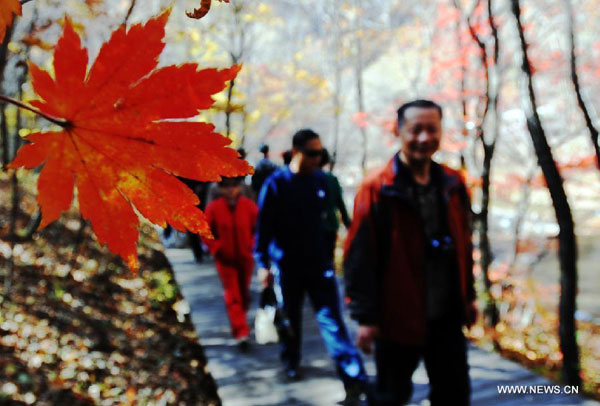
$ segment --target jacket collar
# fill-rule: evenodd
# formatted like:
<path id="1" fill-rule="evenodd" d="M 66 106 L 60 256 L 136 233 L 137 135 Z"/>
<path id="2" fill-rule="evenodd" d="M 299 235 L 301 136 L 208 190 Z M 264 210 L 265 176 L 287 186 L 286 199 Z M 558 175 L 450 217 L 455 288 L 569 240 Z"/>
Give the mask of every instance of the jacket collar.
<path id="1" fill-rule="evenodd" d="M 405 164 L 400 159 L 398 152 L 389 162 L 385 170 L 386 175 L 382 186 L 381 193 L 387 196 L 393 197 L 412 202 L 412 192 L 415 181 L 413 175 Z M 460 178 L 456 174 L 449 171 L 444 166 L 432 161 L 431 173 L 432 181 L 436 182 L 440 187 L 445 200 L 447 201 L 451 192 L 461 184 Z"/>

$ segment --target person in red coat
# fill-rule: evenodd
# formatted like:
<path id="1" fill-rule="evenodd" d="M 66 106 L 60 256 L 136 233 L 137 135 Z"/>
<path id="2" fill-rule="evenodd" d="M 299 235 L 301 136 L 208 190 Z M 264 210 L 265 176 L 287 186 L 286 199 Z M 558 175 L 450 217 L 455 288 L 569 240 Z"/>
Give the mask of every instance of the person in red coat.
<path id="1" fill-rule="evenodd" d="M 247 320 L 247 315 L 250 299 L 250 284 L 254 266 L 253 251 L 255 234 L 257 222 L 258 208 L 255 202 L 241 194 L 241 180 L 237 178 L 223 180 L 220 184 L 221 196 L 210 203 L 206 209 L 206 214 L 214 239 L 205 241 L 215 259 L 216 267 L 224 288 L 224 296 L 228 317 L 230 321 L 233 336 L 242 350 L 248 350 L 250 329 Z"/>

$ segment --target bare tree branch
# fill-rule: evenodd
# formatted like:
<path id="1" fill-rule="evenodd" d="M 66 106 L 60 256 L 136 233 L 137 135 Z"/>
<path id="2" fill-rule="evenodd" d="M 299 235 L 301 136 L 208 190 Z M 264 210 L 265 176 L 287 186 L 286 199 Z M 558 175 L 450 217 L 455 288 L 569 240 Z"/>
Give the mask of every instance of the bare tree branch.
<path id="1" fill-rule="evenodd" d="M 578 104 L 584 116 L 585 120 L 594 148 L 596 155 L 597 168 L 600 169 L 600 156 L 599 133 L 598 129 L 594 126 L 589 110 L 583 98 L 579 77 L 577 70 L 577 61 L 574 28 L 574 15 L 572 6 L 570 0 L 564 0 L 564 4 L 567 11 L 568 25 L 568 33 L 570 49 L 570 60 L 571 78 L 576 95 Z"/>
<path id="2" fill-rule="evenodd" d="M 10 97 L 0 94 L 0 101 L 6 102 L 14 105 L 18 107 L 29 111 L 44 118 L 49 121 L 55 124 L 65 128 L 70 126 L 71 124 L 70 122 L 50 116 L 32 107 Z"/>
<path id="3" fill-rule="evenodd" d="M 127 24 L 129 19 L 136 4 L 136 0 L 132 0 L 130 6 L 126 15 L 123 21 L 122 25 L 126 25 Z"/>

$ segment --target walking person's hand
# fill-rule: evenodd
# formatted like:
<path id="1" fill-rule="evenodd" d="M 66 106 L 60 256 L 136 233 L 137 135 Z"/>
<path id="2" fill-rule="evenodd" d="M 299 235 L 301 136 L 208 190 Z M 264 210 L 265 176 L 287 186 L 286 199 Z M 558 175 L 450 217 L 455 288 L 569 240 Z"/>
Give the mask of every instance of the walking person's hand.
<path id="1" fill-rule="evenodd" d="M 373 343 L 379 334 L 379 327 L 375 326 L 365 325 L 360 325 L 356 342 L 357 347 L 367 354 L 371 353 L 373 349 Z"/>
<path id="2" fill-rule="evenodd" d="M 258 268 L 258 277 L 262 287 L 265 288 L 272 286 L 274 280 L 273 275 L 269 269 L 264 268 L 260 268 L 259 270 Z"/>

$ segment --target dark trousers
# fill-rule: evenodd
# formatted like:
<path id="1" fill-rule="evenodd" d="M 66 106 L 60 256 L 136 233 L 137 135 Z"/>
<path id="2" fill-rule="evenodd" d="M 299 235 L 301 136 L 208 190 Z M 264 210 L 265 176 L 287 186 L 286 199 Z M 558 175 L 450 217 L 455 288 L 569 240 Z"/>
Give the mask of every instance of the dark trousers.
<path id="1" fill-rule="evenodd" d="M 201 240 L 198 234 L 187 231 L 188 240 L 191 248 L 193 252 L 196 262 L 202 262 L 204 253 L 202 246 Z"/>
<path id="2" fill-rule="evenodd" d="M 418 365 L 420 359 L 424 359 L 430 385 L 429 398 L 432 406 L 450 405 L 457 406 L 468 406 L 470 402 L 470 383 L 468 371 L 466 341 L 462 331 L 461 324 L 456 317 L 428 322 L 426 341 L 422 347 L 406 347 L 389 341 L 379 340 L 376 344 L 375 358 L 377 370 L 377 379 L 372 404 L 380 406 L 397 406 L 406 404 L 410 400 L 413 391 L 412 376 Z"/>
<path id="3" fill-rule="evenodd" d="M 342 317 L 337 279 L 332 269 L 319 273 L 308 269 L 304 270 L 285 270 L 277 270 L 275 286 L 279 305 L 283 310 L 286 326 L 280 326 L 280 330 L 288 330 L 291 334 L 283 334 L 280 341 L 281 347 L 281 358 L 285 366 L 295 368 L 299 366 L 301 358 L 301 336 L 302 314 L 304 296 L 307 294 L 312 304 L 323 340 L 329 354 L 335 362 L 337 370 L 346 388 L 356 385 L 365 386 L 367 378 L 362 359 L 351 339 Z"/>

